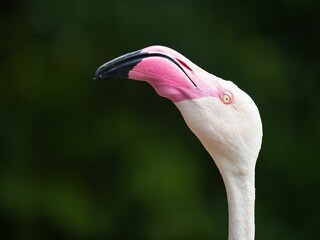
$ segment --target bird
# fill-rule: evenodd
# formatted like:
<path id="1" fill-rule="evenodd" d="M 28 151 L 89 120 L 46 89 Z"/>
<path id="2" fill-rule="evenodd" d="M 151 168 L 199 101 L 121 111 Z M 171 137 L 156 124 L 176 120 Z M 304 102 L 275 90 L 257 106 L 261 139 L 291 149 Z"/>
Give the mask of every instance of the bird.
<path id="1" fill-rule="evenodd" d="M 255 202 L 255 166 L 261 148 L 263 132 L 261 119 L 258 108 L 250 96 L 231 81 L 225 80 L 202 69 L 180 53 L 168 47 L 157 45 L 153 45 L 118 57 L 101 65 L 96 71 L 94 76 L 94 80 L 108 80 L 116 78 L 126 78 L 149 83 L 159 95 L 172 101 L 179 110 L 188 127 L 200 141 L 215 163 L 222 177 L 226 191 L 228 206 L 228 240 L 253 240 L 255 236 L 255 218 L 254 214 Z"/>

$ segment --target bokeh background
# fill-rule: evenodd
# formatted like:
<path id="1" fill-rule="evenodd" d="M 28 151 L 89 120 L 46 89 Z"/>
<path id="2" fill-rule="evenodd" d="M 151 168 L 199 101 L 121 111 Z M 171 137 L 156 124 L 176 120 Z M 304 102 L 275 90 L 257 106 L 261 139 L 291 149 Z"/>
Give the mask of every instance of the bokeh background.
<path id="1" fill-rule="evenodd" d="M 172 240 L 179 239 L 227 239 L 227 205 L 225 191 L 219 172 L 210 157 L 196 138 L 187 128 L 178 111 L 171 102 L 156 95 L 148 84 L 122 79 L 106 82 L 91 81 L 98 65 L 122 54 L 155 44 L 166 45 L 179 51 L 201 67 L 225 79 L 230 79 L 252 96 L 260 110 L 264 126 L 264 139 L 256 170 L 256 239 L 313 239 L 319 239 L 320 167 L 319 142 L 320 128 L 319 99 L 320 81 L 320 6 L 318 1 L 306 0 L 222 1 L 215 0 L 205 1 L 165 1 L 80 0 L 76 1 L 48 0 L 1 0 L 0 71 L 1 75 L 0 98 L 0 223 L 1 239 L 28 240 L 64 239 L 68 240 L 133 239 Z"/>

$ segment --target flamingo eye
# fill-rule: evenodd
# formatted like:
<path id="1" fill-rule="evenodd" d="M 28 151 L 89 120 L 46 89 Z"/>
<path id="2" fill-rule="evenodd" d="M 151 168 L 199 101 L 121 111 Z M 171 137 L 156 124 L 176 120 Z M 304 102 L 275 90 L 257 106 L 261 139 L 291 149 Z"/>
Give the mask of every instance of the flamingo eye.
<path id="1" fill-rule="evenodd" d="M 232 103 L 233 99 L 232 93 L 228 91 L 224 91 L 226 92 L 223 92 L 220 98 L 221 100 L 224 104 L 228 104 Z"/>

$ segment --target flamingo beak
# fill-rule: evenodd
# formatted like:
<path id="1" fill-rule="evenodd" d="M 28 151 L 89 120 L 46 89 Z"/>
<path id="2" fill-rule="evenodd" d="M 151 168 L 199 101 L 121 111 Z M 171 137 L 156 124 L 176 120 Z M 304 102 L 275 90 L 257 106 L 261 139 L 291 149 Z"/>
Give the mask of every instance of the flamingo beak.
<path id="1" fill-rule="evenodd" d="M 107 80 L 112 79 L 117 77 L 121 77 L 128 78 L 128 74 L 138 63 L 142 61 L 142 60 L 148 53 L 141 52 L 141 50 L 136 51 L 131 53 L 125 54 L 106 63 L 102 65 L 96 70 L 95 75 L 93 79 L 96 80 Z"/>
<path id="2" fill-rule="evenodd" d="M 178 52 L 163 46 L 152 46 L 134 52 L 123 55 L 108 62 L 100 66 L 95 73 L 94 80 L 107 80 L 121 77 L 146 82 L 150 84 L 160 96 L 167 98 L 174 102 L 178 102 L 188 99 L 194 99 L 212 95 L 212 89 L 210 86 L 215 82 L 206 80 L 205 78 L 212 78 L 212 76 L 197 66 Z"/>
<path id="3" fill-rule="evenodd" d="M 119 77 L 129 78 L 129 72 L 145 58 L 154 57 L 159 57 L 164 58 L 170 61 L 176 65 L 189 79 L 194 86 L 197 87 L 195 83 L 189 76 L 177 61 L 173 58 L 167 55 L 162 53 L 152 52 L 144 52 L 141 50 L 125 54 L 106 63 L 100 66 L 96 71 L 95 75 L 93 79 L 96 80 L 107 80 Z"/>

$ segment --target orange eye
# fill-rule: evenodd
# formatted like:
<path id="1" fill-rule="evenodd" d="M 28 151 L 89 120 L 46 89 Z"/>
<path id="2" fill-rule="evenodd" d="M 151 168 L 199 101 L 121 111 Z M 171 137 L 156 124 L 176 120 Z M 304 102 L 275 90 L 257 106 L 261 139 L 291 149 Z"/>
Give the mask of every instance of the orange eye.
<path id="1" fill-rule="evenodd" d="M 221 96 L 221 100 L 224 104 L 228 104 L 232 103 L 233 99 L 233 97 L 231 93 L 232 92 L 226 91 L 224 92 L 223 92 Z"/>

